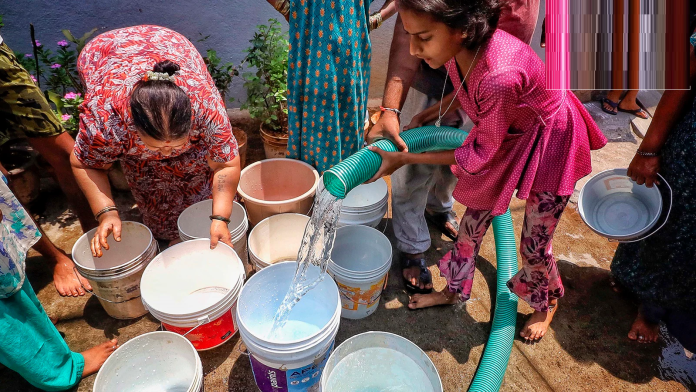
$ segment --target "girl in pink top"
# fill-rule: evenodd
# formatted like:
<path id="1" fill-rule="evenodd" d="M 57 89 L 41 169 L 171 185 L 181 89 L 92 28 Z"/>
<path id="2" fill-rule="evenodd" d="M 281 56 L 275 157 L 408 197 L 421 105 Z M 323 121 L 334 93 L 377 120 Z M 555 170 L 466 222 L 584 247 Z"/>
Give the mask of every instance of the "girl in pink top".
<path id="1" fill-rule="evenodd" d="M 530 47 L 506 32 L 495 29 L 501 11 L 496 0 L 471 1 L 455 0 L 398 0 L 397 4 L 405 29 L 411 36 L 411 54 L 423 59 L 433 68 L 445 65 L 454 85 L 458 102 L 475 124 L 463 145 L 455 150 L 420 154 L 399 152 L 389 153 L 373 148 L 384 160 L 375 178 L 388 174 L 407 163 L 450 164 L 459 181 L 454 192 L 455 199 L 467 207 L 454 248 L 439 263 L 441 273 L 448 281 L 447 291 L 412 296 L 409 307 L 413 309 L 468 300 L 470 296 L 475 268 L 475 261 L 484 235 L 491 223 L 493 216 L 505 213 L 515 190 L 518 198 L 527 200 L 520 250 L 524 266 L 508 283 L 509 288 L 533 308 L 534 312 L 520 333 L 523 338 L 537 341 L 546 333 L 558 300 L 565 293 L 552 251 L 551 242 L 557 224 L 578 180 L 591 172 L 590 150 L 602 148 L 607 141 L 584 107 L 570 91 L 546 90 L 545 65 Z M 435 106 L 427 110 L 425 116 L 435 121 L 453 108 Z"/>

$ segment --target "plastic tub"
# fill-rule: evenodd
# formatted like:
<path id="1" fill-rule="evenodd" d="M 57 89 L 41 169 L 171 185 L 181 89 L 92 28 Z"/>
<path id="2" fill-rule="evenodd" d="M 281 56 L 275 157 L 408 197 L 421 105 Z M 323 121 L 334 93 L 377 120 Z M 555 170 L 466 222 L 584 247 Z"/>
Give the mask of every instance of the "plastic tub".
<path id="1" fill-rule="evenodd" d="M 146 266 L 157 254 L 157 242 L 148 228 L 143 224 L 136 222 L 122 221 L 121 242 L 116 242 L 111 234 L 108 239 L 110 250 L 103 249 L 103 257 L 93 257 L 90 248 L 90 243 L 96 232 L 97 228 L 91 230 L 81 236 L 72 248 L 72 257 L 78 272 L 89 281 L 92 288 L 106 312 L 112 317 L 118 319 L 130 319 L 140 317 L 148 312 L 140 300 L 141 293 L 140 286 L 141 277 Z"/>
<path id="2" fill-rule="evenodd" d="M 251 364 L 257 386 L 262 392 L 315 391 L 320 378 L 322 370 L 331 352 L 340 321 L 340 306 L 338 289 L 332 279 L 324 279 L 298 302 L 290 313 L 287 323 L 281 330 L 281 336 L 268 337 L 274 316 L 289 288 L 297 267 L 297 262 L 283 262 L 269 266 L 252 276 L 242 290 L 237 307 L 237 318 L 241 337 L 249 352 Z M 319 268 L 311 266 L 308 274 L 310 277 L 319 275 Z"/>
<path id="3" fill-rule="evenodd" d="M 141 286 L 143 302 L 154 317 L 158 319 L 166 330 L 185 336 L 197 350 L 205 350 L 217 347 L 230 339 L 238 331 L 234 318 L 236 303 L 245 278 L 244 266 L 232 248 L 220 243 L 216 249 L 210 250 L 208 239 L 196 239 L 172 246 L 156 257 L 144 272 Z"/>
<path id="4" fill-rule="evenodd" d="M 183 211 L 179 217 L 177 223 L 180 237 L 182 241 L 186 241 L 199 238 L 210 238 L 210 229 L 211 221 L 209 217 L 212 213 L 212 199 L 208 199 L 190 206 Z M 228 226 L 231 235 L 234 248 L 240 258 L 244 263 L 248 263 L 247 240 L 248 221 L 246 211 L 242 205 L 234 201 L 232 213 Z"/>
<path id="5" fill-rule="evenodd" d="M 282 213 L 294 213 L 307 214 L 311 209 L 319 179 L 318 173 L 313 167 L 306 163 L 298 160 L 280 158 L 263 160 L 248 166 L 242 171 L 238 188 L 238 192 L 243 198 L 251 224 L 254 226 L 267 217 Z"/>

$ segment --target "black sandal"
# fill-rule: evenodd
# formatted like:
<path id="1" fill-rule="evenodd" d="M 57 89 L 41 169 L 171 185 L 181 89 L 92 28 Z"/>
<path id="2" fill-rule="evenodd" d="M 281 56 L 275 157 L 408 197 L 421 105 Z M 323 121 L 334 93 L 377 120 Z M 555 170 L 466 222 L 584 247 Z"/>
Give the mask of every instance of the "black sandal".
<path id="1" fill-rule="evenodd" d="M 605 108 L 604 104 L 606 104 L 612 107 L 613 109 L 618 110 L 619 103 L 611 100 L 607 98 L 603 98 L 601 102 L 602 103 L 601 108 L 604 112 L 609 114 L 612 115 L 617 115 L 618 112 L 611 111 Z"/>
<path id="2" fill-rule="evenodd" d="M 454 241 L 456 241 L 458 235 L 459 229 L 459 223 L 457 220 L 457 216 L 455 212 L 451 210 L 447 212 L 439 213 L 434 213 L 427 210 L 424 213 L 426 219 L 432 224 L 441 232 L 449 238 Z M 455 236 L 452 234 L 447 226 L 448 223 L 451 224 L 453 229 L 457 232 Z"/>
<path id="3" fill-rule="evenodd" d="M 409 292 L 417 294 L 429 294 L 432 292 L 432 288 L 422 288 L 412 285 L 410 281 L 403 276 L 403 270 L 407 268 L 415 267 L 419 267 L 420 271 L 419 280 L 422 284 L 426 285 L 432 283 L 432 277 L 431 273 L 427 267 L 425 258 L 415 259 L 410 259 L 406 257 L 402 257 L 402 276 L 406 288 Z"/>
<path id="4" fill-rule="evenodd" d="M 624 109 L 618 108 L 618 111 L 630 114 L 642 119 L 650 119 L 649 115 L 643 108 L 639 108 L 634 110 Z M 640 115 L 638 115 L 642 113 L 646 116 L 644 117 Z"/>

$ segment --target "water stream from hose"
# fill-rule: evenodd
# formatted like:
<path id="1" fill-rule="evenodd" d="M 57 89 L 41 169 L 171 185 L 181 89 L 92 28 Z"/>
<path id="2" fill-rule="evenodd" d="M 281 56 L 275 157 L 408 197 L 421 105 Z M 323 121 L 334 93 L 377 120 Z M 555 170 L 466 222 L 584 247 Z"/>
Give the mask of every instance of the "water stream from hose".
<path id="1" fill-rule="evenodd" d="M 340 214 L 343 199 L 339 199 L 333 195 L 321 185 L 320 185 L 313 207 L 313 213 L 306 228 L 298 255 L 296 272 L 291 285 L 282 303 L 274 317 L 273 325 L 269 333 L 269 338 L 273 338 L 286 323 L 293 307 L 305 294 L 324 279 L 328 265 L 335 238 L 335 234 Z M 310 265 L 318 266 L 321 270 L 320 274 L 314 279 L 308 279 L 307 272 Z M 321 179 L 320 184 L 324 184 Z"/>

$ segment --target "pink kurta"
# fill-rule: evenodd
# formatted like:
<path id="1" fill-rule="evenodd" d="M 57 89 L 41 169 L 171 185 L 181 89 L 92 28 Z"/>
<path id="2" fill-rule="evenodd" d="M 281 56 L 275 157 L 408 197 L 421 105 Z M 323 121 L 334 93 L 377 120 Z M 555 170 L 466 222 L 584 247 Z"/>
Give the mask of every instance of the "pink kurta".
<path id="1" fill-rule="evenodd" d="M 462 107 L 475 125 L 461 147 L 455 150 L 456 165 L 452 166 L 453 173 L 460 179 L 452 196 L 467 207 L 483 210 L 492 210 L 494 215 L 504 214 L 516 188 L 519 199 L 526 199 L 531 192 L 551 192 L 557 195 L 571 195 L 578 180 L 591 172 L 590 150 L 602 148 L 608 142 L 589 114 L 572 92 L 546 89 L 545 65 L 530 47 L 504 31 L 497 30 L 487 45 L 481 48 L 478 62 L 471 72 L 466 85 L 459 91 L 458 98 Z M 461 77 L 454 57 L 445 65 L 455 87 L 460 85 Z"/>

